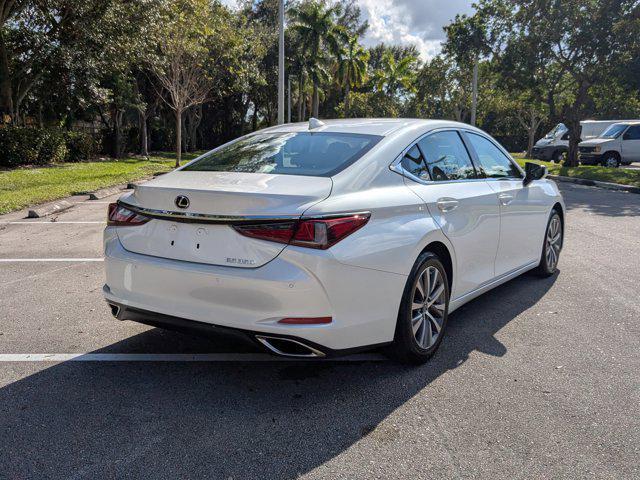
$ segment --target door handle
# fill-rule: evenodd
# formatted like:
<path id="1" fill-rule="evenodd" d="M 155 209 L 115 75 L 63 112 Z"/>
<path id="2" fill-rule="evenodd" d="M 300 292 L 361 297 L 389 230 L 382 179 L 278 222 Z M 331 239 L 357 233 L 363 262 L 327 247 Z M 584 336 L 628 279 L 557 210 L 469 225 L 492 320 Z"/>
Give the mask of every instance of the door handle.
<path id="1" fill-rule="evenodd" d="M 498 195 L 501 204 L 505 206 L 510 204 L 513 200 L 514 196 L 510 194 L 503 193 Z"/>
<path id="2" fill-rule="evenodd" d="M 447 212 L 455 210 L 459 205 L 459 201 L 455 199 L 449 198 L 442 198 L 437 200 L 437 206 L 439 210 L 443 212 Z"/>

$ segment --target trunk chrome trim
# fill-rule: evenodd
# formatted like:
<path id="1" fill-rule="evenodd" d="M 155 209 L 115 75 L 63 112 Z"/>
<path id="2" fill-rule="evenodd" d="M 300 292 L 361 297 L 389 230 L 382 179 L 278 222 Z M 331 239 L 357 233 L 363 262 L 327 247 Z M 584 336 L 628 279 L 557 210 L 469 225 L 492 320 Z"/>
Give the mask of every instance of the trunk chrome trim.
<path id="1" fill-rule="evenodd" d="M 297 215 L 220 215 L 152 209 L 134 206 L 125 202 L 118 201 L 118 204 L 136 213 L 152 218 L 182 222 L 199 223 L 222 224 L 235 224 L 265 222 L 265 223 L 274 222 L 335 218 L 358 215 L 370 215 L 370 211 L 348 212 L 342 212 L 327 214 L 309 216 Z"/>
<path id="2" fill-rule="evenodd" d="M 221 224 L 240 223 L 261 222 L 294 221 L 300 219 L 300 215 L 270 215 L 262 216 L 258 215 L 250 216 L 228 215 L 218 215 L 187 212 L 181 212 L 165 210 L 152 209 L 134 206 L 124 202 L 117 202 L 124 207 L 132 211 L 149 217 L 176 221 L 179 222 L 188 222 L 211 223 Z"/>

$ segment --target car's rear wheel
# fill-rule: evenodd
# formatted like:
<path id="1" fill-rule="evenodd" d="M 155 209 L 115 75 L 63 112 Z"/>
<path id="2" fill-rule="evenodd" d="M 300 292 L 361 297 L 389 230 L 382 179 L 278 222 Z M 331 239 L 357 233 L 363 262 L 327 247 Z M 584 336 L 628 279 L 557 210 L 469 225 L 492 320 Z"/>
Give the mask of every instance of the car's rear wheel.
<path id="1" fill-rule="evenodd" d="M 407 281 L 400 306 L 394 339 L 391 349 L 392 354 L 399 360 L 406 363 L 420 364 L 428 360 L 435 352 L 439 346 L 446 330 L 449 304 L 449 285 L 446 271 L 438 256 L 431 252 L 425 252 L 417 259 Z"/>
<path id="2" fill-rule="evenodd" d="M 563 241 L 563 225 L 558 211 L 555 208 L 551 213 L 548 222 L 545 237 L 543 249 L 540 262 L 535 272 L 540 275 L 546 277 L 553 275 L 556 272 Z"/>

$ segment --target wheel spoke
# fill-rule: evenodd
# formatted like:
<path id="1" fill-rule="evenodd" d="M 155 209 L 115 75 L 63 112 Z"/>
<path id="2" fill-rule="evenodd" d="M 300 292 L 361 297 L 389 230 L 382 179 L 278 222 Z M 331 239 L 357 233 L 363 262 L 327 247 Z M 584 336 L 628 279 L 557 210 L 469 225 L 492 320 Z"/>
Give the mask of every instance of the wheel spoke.
<path id="1" fill-rule="evenodd" d="M 427 312 L 427 316 L 429 320 L 429 322 L 435 329 L 437 334 L 438 332 L 439 334 L 441 327 L 441 326 L 439 322 L 431 313 Z"/>
<path id="2" fill-rule="evenodd" d="M 412 327 L 414 335 L 414 337 L 420 327 L 424 322 L 424 317 L 421 312 L 418 315 L 413 317 L 412 320 Z"/>
<path id="3" fill-rule="evenodd" d="M 412 304 L 412 311 L 418 310 L 423 308 L 424 304 L 425 303 L 420 302 L 416 302 L 414 299 L 414 301 Z"/>
<path id="4" fill-rule="evenodd" d="M 444 284 L 441 283 L 435 290 L 431 295 L 427 303 L 429 306 L 439 299 L 442 294 L 443 294 L 444 290 Z"/>
<path id="5" fill-rule="evenodd" d="M 416 288 L 420 294 L 423 300 L 426 299 L 425 292 L 424 283 L 423 285 L 424 274 L 421 274 L 416 284 Z"/>

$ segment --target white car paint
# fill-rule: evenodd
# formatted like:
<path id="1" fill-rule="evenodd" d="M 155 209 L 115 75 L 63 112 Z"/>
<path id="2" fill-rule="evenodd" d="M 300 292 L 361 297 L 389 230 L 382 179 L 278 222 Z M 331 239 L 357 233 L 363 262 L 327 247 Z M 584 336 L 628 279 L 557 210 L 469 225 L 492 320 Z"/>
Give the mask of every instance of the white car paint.
<path id="1" fill-rule="evenodd" d="M 448 250 L 452 265 L 451 311 L 487 290 L 536 266 L 541 256 L 547 220 L 554 205 L 564 206 L 556 185 L 548 179 L 536 180 L 524 187 L 521 178 L 436 181 L 419 181 L 396 166 L 415 141 L 436 131 L 474 132 L 495 143 L 484 132 L 465 124 L 435 120 L 374 119 L 327 121 L 313 131 L 359 133 L 383 136 L 379 143 L 353 164 L 329 177 L 229 172 L 198 172 L 177 170 L 146 183 L 120 198 L 121 203 L 147 211 L 176 213 L 175 196 L 186 195 L 192 202 L 184 214 L 191 215 L 191 224 L 161 216 L 138 226 L 107 226 L 104 235 L 106 278 L 104 293 L 109 303 L 204 323 L 258 333 L 290 336 L 333 351 L 386 343 L 393 340 L 399 306 L 411 268 L 421 252 L 434 241 Z M 197 215 L 215 216 L 230 221 L 237 217 L 309 218 L 350 212 L 370 212 L 369 223 L 324 251 L 245 237 L 226 224 L 202 223 Z M 332 323 L 319 325 L 285 325 L 277 322 L 287 317 L 328 317 L 332 317 Z M 307 132 L 310 125 L 299 123 L 265 129 L 259 133 Z M 458 203 L 450 211 L 448 202 Z"/>
<path id="2" fill-rule="evenodd" d="M 623 121 L 612 124 L 620 127 L 620 133 L 613 138 L 609 137 L 605 138 L 599 137 L 584 141 L 579 144 L 580 159 L 582 163 L 587 164 L 607 163 L 606 160 L 612 154 L 618 159 L 620 164 L 628 165 L 634 162 L 640 161 L 640 121 Z M 601 133 L 606 136 L 607 131 Z"/>

